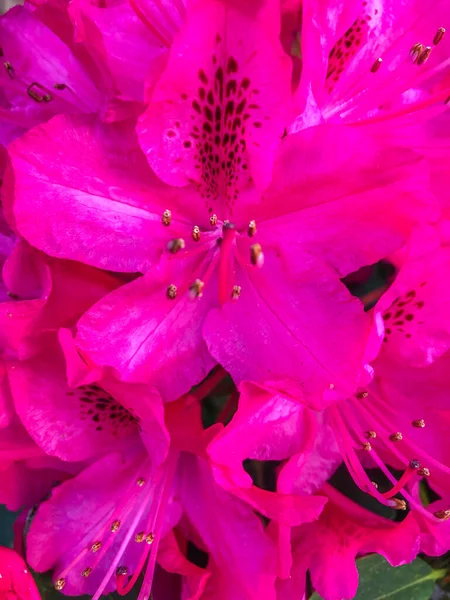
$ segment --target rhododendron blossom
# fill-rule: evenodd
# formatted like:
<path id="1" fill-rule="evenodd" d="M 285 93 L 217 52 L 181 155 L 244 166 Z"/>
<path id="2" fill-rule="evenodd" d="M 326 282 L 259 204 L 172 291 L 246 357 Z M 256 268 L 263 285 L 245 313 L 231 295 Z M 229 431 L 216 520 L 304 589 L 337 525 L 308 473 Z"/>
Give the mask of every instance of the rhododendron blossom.
<path id="1" fill-rule="evenodd" d="M 450 550 L 450 405 L 449 390 L 450 344 L 449 146 L 450 124 L 450 0 L 302 0 L 26 0 L 0 17 L 0 502 L 21 513 L 15 523 L 14 545 L 30 566 L 45 598 L 48 584 L 66 596 L 132 595 L 139 600 L 308 600 L 313 591 L 326 600 L 353 598 L 364 576 L 365 554 L 381 554 L 392 567 L 443 555 Z M 39 600 L 26 564 L 11 551 L 0 548 L 0 597 Z"/>

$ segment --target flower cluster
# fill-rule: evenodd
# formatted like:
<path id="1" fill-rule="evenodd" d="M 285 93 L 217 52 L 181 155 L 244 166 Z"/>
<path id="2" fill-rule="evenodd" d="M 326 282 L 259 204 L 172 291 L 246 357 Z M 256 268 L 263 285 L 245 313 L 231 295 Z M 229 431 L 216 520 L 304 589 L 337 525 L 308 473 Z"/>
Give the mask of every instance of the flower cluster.
<path id="1" fill-rule="evenodd" d="M 356 556 L 376 551 L 395 566 L 412 561 L 420 551 L 437 556 L 450 549 L 450 376 L 450 143 L 450 0 L 75 0 L 27 0 L 0 17 L 0 150 L 1 200 L 0 409 L 1 503 L 29 515 L 22 537 L 27 563 L 37 572 L 51 571 L 55 588 L 68 595 L 126 594 L 137 587 L 138 599 L 209 600 L 299 600 L 307 596 L 307 577 L 324 600 L 352 598 L 357 590 Z M 346 468 L 357 487 L 389 516 L 382 516 L 357 503 L 329 481 L 338 468 Z M 393 274 L 364 299 L 349 291 L 374 273 L 383 260 Z M 271 464 L 271 484 L 260 475 Z"/>

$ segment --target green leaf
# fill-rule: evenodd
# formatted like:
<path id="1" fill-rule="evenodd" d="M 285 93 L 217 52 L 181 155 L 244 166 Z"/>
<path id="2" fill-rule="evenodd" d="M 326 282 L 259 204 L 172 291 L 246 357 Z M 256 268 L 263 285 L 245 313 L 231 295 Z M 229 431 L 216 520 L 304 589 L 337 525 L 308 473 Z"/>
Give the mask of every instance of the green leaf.
<path id="1" fill-rule="evenodd" d="M 446 575 L 446 570 L 434 570 L 421 559 L 417 559 L 408 565 L 394 568 L 383 558 L 378 555 L 371 555 L 357 560 L 359 576 L 359 588 L 354 600 L 427 600 L 431 597 L 435 581 Z M 321 600 L 321 596 L 313 594 L 310 600 Z"/>

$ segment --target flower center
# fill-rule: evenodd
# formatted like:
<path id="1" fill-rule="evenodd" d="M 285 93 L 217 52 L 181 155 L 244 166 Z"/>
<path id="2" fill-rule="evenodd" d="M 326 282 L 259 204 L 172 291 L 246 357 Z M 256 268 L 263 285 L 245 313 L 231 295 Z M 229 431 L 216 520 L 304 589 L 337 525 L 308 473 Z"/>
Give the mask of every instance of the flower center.
<path id="1" fill-rule="evenodd" d="M 166 248 L 170 262 L 174 260 L 179 267 L 174 269 L 175 276 L 166 289 L 166 297 L 170 300 L 174 300 L 187 292 L 192 299 L 201 298 L 209 286 L 211 278 L 217 269 L 218 283 L 218 298 L 220 305 L 232 300 L 237 300 L 241 293 L 241 286 L 236 284 L 236 261 L 242 269 L 262 267 L 264 260 L 261 244 L 249 242 L 257 234 L 256 223 L 252 219 L 244 231 L 237 228 L 234 224 L 227 220 L 220 221 L 214 213 L 210 218 L 211 229 L 205 231 L 195 224 L 192 228 L 190 239 L 176 238 L 169 239 Z M 187 273 L 181 262 L 188 258 L 197 262 L 195 277 L 191 279 L 192 273 Z M 170 210 L 165 210 L 162 216 L 162 225 L 168 227 L 175 223 L 172 219 L 172 214 Z"/>

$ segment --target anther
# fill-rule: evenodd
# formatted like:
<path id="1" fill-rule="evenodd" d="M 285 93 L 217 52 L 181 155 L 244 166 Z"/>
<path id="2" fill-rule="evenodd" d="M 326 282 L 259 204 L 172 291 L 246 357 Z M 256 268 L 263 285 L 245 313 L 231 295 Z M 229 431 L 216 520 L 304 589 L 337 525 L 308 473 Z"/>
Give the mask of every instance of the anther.
<path id="1" fill-rule="evenodd" d="M 47 102 L 51 101 L 52 97 L 43 86 L 36 82 L 32 82 L 27 88 L 27 93 L 31 98 L 37 102 Z"/>
<path id="2" fill-rule="evenodd" d="M 127 567 L 123 566 L 121 566 L 116 569 L 116 575 L 120 576 L 124 576 L 128 575 L 128 571 Z"/>
<path id="3" fill-rule="evenodd" d="M 66 583 L 66 581 L 63 577 L 59 578 L 55 581 L 54 586 L 57 591 L 61 591 L 64 587 Z"/>
<path id="4" fill-rule="evenodd" d="M 419 66 L 425 63 L 428 59 L 431 53 L 432 48 L 428 46 L 429 47 L 425 47 L 419 56 L 417 60 L 417 65 L 419 65 Z"/>
<path id="5" fill-rule="evenodd" d="M 155 538 L 155 537 L 153 533 L 149 533 L 145 538 L 146 543 L 150 545 L 154 542 Z"/>
<path id="6" fill-rule="evenodd" d="M 373 488 L 378 489 L 378 484 L 376 482 L 372 481 L 371 480 L 371 484 L 375 487 Z"/>
<path id="7" fill-rule="evenodd" d="M 420 469 L 420 462 L 416 459 L 412 459 L 414 460 L 411 460 L 409 465 L 410 467 L 411 468 L 416 470 Z"/>
<path id="8" fill-rule="evenodd" d="M 240 297 L 241 291 L 241 287 L 242 286 L 234 285 L 232 293 L 232 300 L 236 300 Z"/>
<path id="9" fill-rule="evenodd" d="M 192 237 L 195 242 L 197 242 L 200 240 L 201 232 L 200 234 L 200 229 L 198 226 L 194 226 L 194 227 L 192 231 Z"/>
<path id="10" fill-rule="evenodd" d="M 172 216 L 171 211 L 167 209 L 167 210 L 164 211 L 162 217 L 162 222 L 164 226 L 168 226 L 171 224 L 172 220 Z"/>
<path id="11" fill-rule="evenodd" d="M 443 510 L 435 512 L 434 511 L 434 516 L 439 519 L 444 520 L 448 520 L 450 517 L 450 510 Z"/>
<path id="12" fill-rule="evenodd" d="M 139 532 L 135 537 L 135 541 L 139 543 L 143 542 L 145 537 L 145 532 Z"/>
<path id="13" fill-rule="evenodd" d="M 393 442 L 401 441 L 403 438 L 402 433 L 400 432 L 395 432 L 389 436 L 389 439 Z"/>
<path id="14" fill-rule="evenodd" d="M 377 436 L 376 432 L 372 430 L 368 430 L 370 431 L 366 431 L 365 436 L 369 439 L 375 439 Z"/>
<path id="15" fill-rule="evenodd" d="M 144 486 L 146 482 L 144 478 L 140 477 L 141 478 L 138 478 L 137 482 L 136 482 L 139 487 L 143 487 Z"/>
<path id="16" fill-rule="evenodd" d="M 91 567 L 87 567 L 81 572 L 81 576 L 88 578 L 92 571 L 92 569 Z"/>
<path id="17" fill-rule="evenodd" d="M 418 428 L 423 428 L 425 427 L 425 423 L 424 419 L 420 419 L 418 420 L 413 420 L 412 422 L 412 426 Z"/>
<path id="18" fill-rule="evenodd" d="M 250 258 L 251 264 L 260 267 L 262 267 L 264 262 L 264 255 L 260 244 L 256 243 L 257 244 L 253 244 L 250 248 Z"/>
<path id="19" fill-rule="evenodd" d="M 394 505 L 393 508 L 395 508 L 397 510 L 406 510 L 407 508 L 407 504 L 404 500 L 397 498 L 393 498 L 392 501 Z"/>
<path id="20" fill-rule="evenodd" d="M 410 51 L 410 55 L 413 60 L 413 64 L 417 63 L 418 58 L 422 52 L 424 48 L 424 47 L 421 43 L 418 43 L 414 44 Z"/>
<path id="21" fill-rule="evenodd" d="M 430 476 L 430 471 L 428 468 L 424 467 L 418 470 L 418 474 L 419 476 L 428 477 Z"/>
<path id="22" fill-rule="evenodd" d="M 12 66 L 10 62 L 6 62 L 5 61 L 4 66 L 8 74 L 11 79 L 14 79 L 15 75 L 15 70 Z"/>
<path id="23" fill-rule="evenodd" d="M 218 220 L 217 215 L 213 214 L 210 218 L 210 223 L 212 226 L 216 226 Z"/>
<path id="24" fill-rule="evenodd" d="M 433 44 L 436 45 L 442 40 L 444 36 L 446 31 L 444 27 L 440 27 L 437 31 L 433 40 Z"/>
<path id="25" fill-rule="evenodd" d="M 372 449 L 372 447 L 370 443 L 368 442 L 364 442 L 362 445 L 362 449 L 366 451 L 371 451 Z"/>
<path id="26" fill-rule="evenodd" d="M 373 64 L 371 68 L 371 72 L 374 73 L 375 73 L 379 70 L 381 66 L 383 61 L 382 58 L 378 58 Z"/>
<path id="27" fill-rule="evenodd" d="M 67 85 L 63 83 L 57 83 L 56 85 L 55 83 L 53 87 L 58 90 L 65 90 L 67 87 Z"/>
<path id="28" fill-rule="evenodd" d="M 91 549 L 92 552 L 95 553 L 100 549 L 102 545 L 101 541 L 97 541 L 92 544 Z"/>
<path id="29" fill-rule="evenodd" d="M 191 298 L 197 298 L 202 297 L 203 293 L 202 292 L 204 287 L 204 283 L 199 279 L 198 279 L 190 286 L 189 290 L 189 294 Z"/>
<path id="30" fill-rule="evenodd" d="M 368 392 L 366 391 L 362 392 L 360 392 L 356 394 L 356 398 L 359 399 L 364 399 L 368 397 Z"/>
<path id="31" fill-rule="evenodd" d="M 121 524 L 119 520 L 115 520 L 111 525 L 111 528 L 110 528 L 113 533 L 117 532 L 120 527 Z"/>
<path id="32" fill-rule="evenodd" d="M 249 237 L 253 237 L 256 233 L 257 232 L 255 220 L 251 220 L 248 226 L 248 235 Z"/>
<path id="33" fill-rule="evenodd" d="M 166 293 L 167 297 L 172 300 L 176 298 L 177 294 L 177 288 L 175 285 L 171 284 L 167 287 Z"/>
<path id="34" fill-rule="evenodd" d="M 185 248 L 185 243 L 183 239 L 181 238 L 176 238 L 178 239 L 171 240 L 168 242 L 167 247 L 168 251 L 174 254 Z"/>

